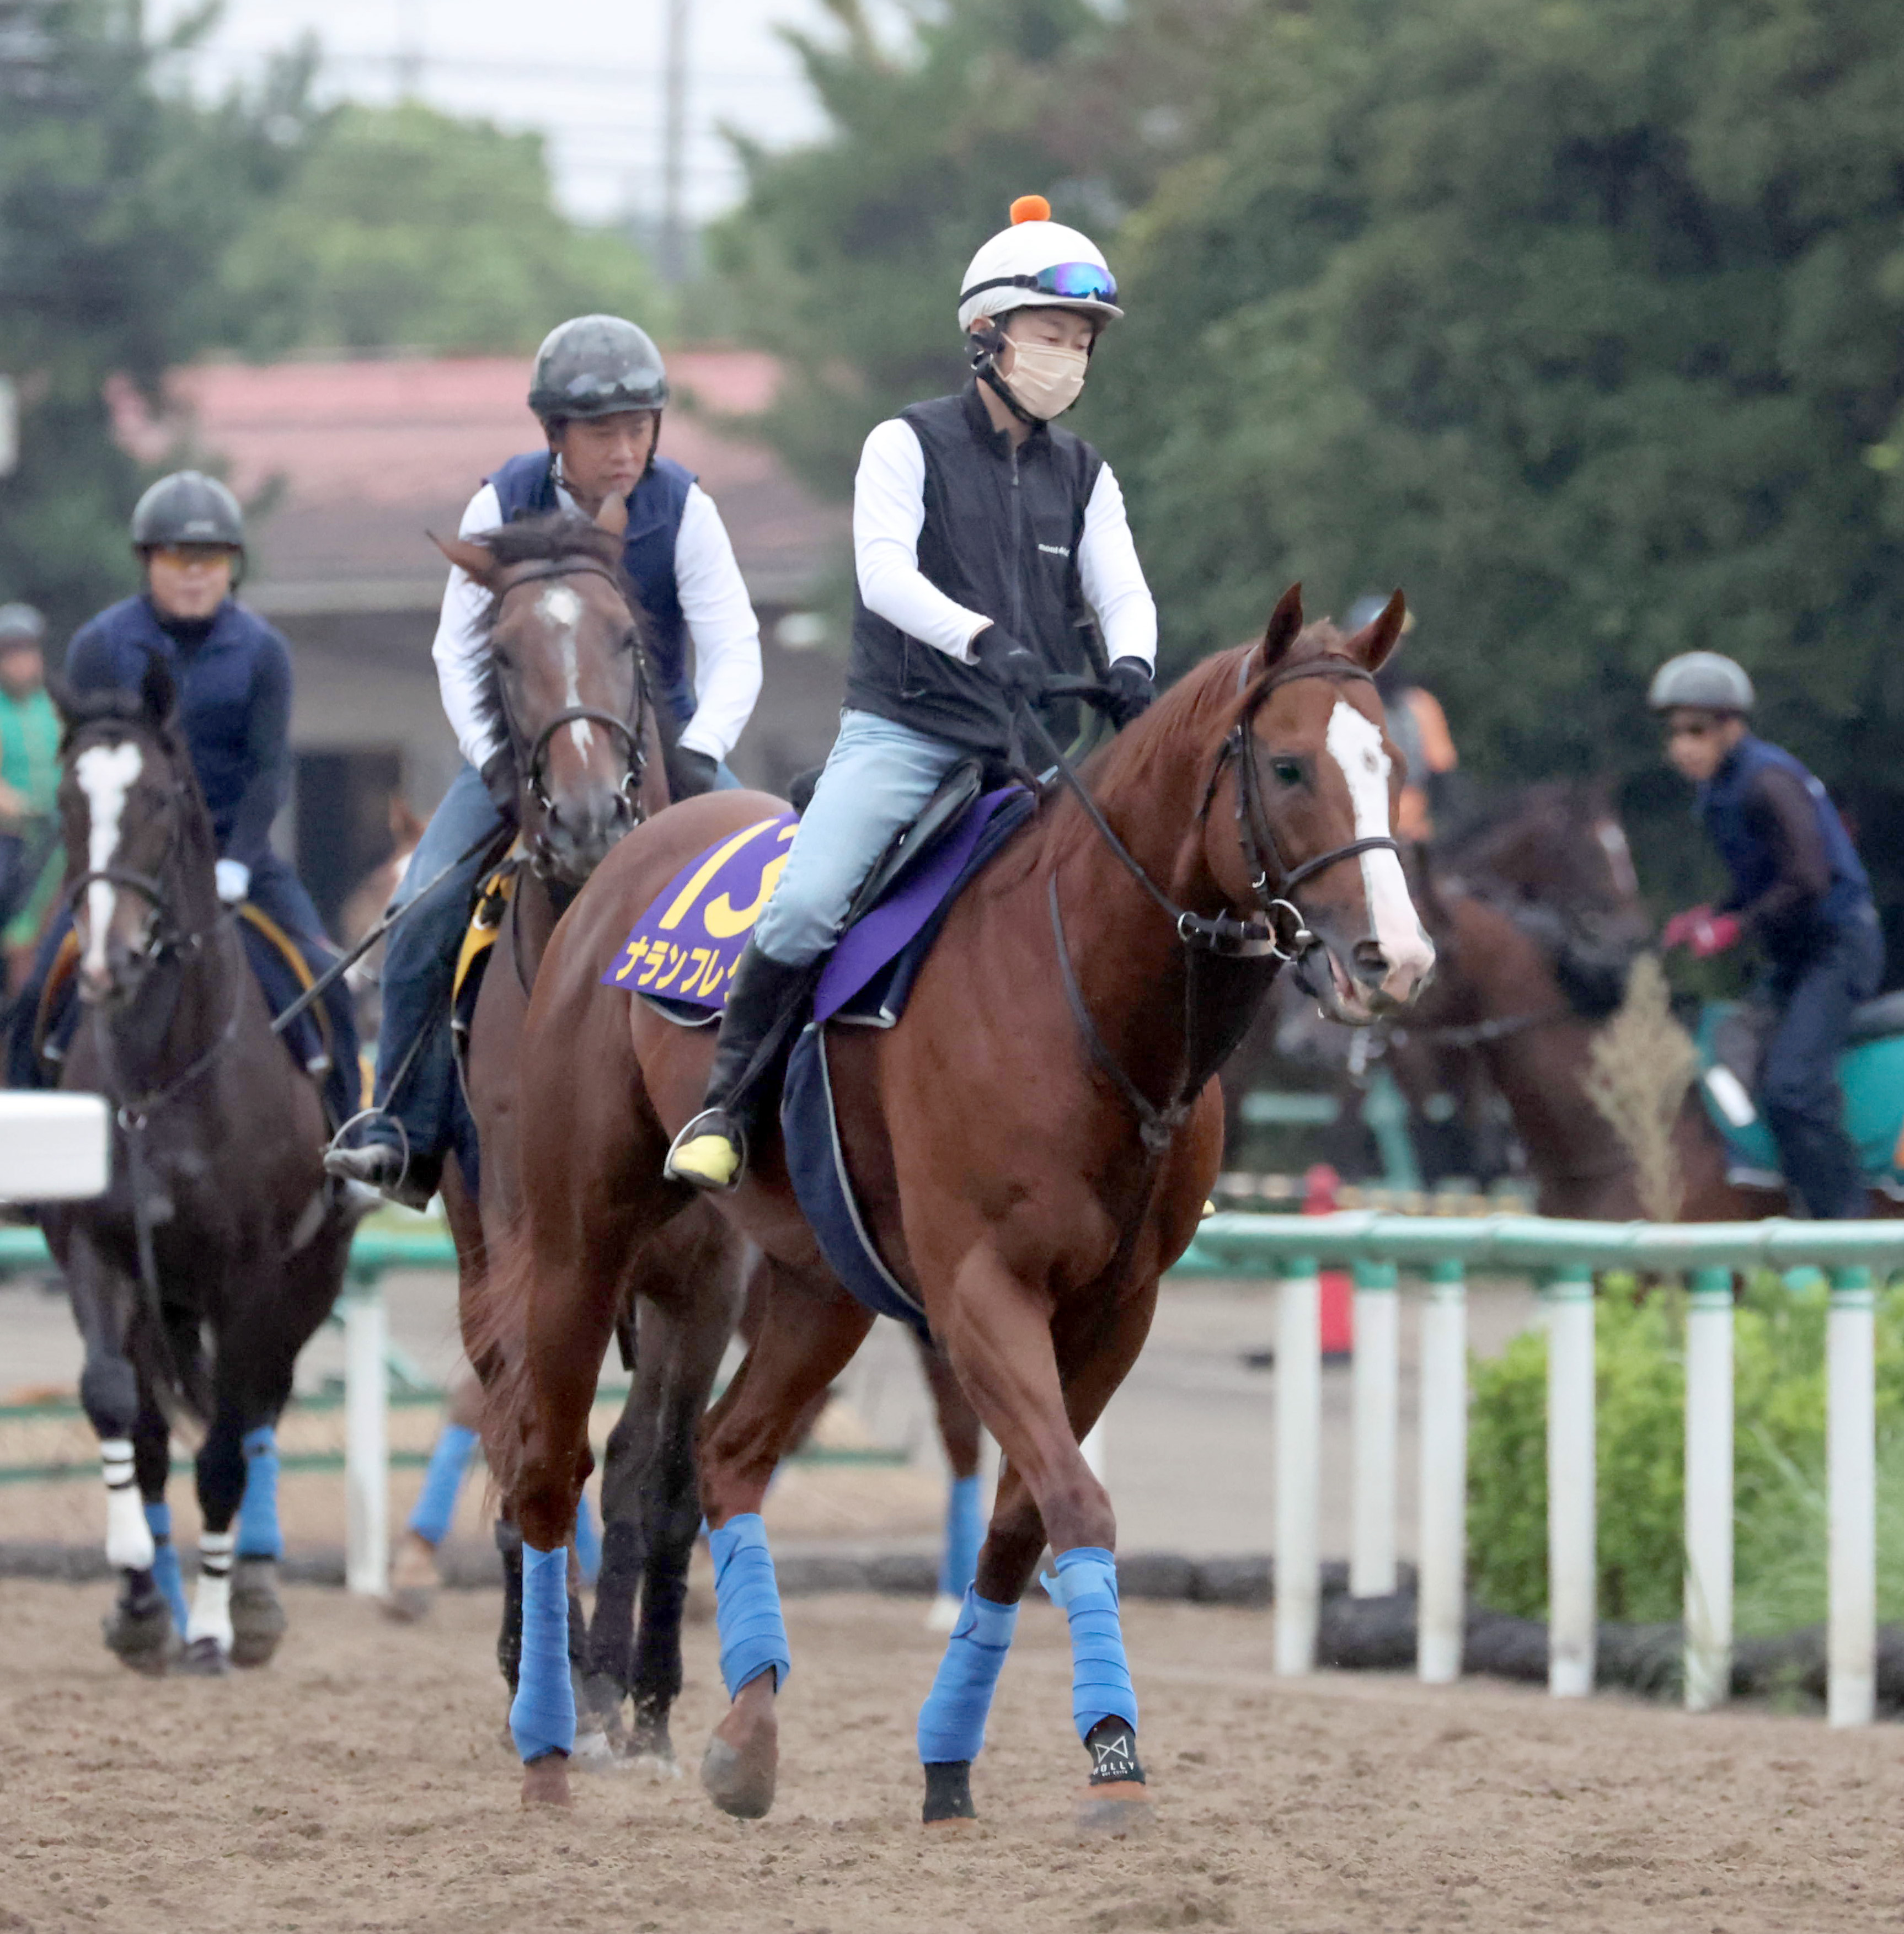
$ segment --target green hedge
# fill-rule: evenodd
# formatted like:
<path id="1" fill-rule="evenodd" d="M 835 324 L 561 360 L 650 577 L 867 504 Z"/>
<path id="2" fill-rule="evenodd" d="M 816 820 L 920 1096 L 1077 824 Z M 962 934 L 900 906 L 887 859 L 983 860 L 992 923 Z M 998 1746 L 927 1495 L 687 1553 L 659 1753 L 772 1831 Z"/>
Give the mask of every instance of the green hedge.
<path id="1" fill-rule="evenodd" d="M 1777 1633 L 1821 1620 L 1825 1613 L 1824 1282 L 1814 1274 L 1793 1286 L 1770 1273 L 1753 1279 L 1738 1311 L 1735 1338 L 1735 1621 L 1741 1633 Z M 1609 1278 L 1596 1306 L 1598 1610 L 1603 1619 L 1645 1622 L 1682 1616 L 1685 1296 L 1661 1288 L 1636 1300 L 1631 1282 Z M 1535 1618 L 1546 1615 L 1545 1333 L 1537 1329 L 1517 1337 L 1498 1358 L 1473 1366 L 1469 1501 L 1470 1589 L 1483 1605 Z M 1904 1619 L 1904 1285 L 1879 1295 L 1877 1322 L 1879 1616 Z"/>

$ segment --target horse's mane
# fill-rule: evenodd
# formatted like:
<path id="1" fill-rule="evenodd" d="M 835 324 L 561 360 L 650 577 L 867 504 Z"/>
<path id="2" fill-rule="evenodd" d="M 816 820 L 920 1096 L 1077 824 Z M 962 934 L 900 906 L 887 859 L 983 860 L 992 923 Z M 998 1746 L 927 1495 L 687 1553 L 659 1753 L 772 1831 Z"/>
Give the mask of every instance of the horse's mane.
<path id="1" fill-rule="evenodd" d="M 59 754 L 64 759 L 75 741 L 91 728 L 99 726 L 121 725 L 150 735 L 158 740 L 170 756 L 182 750 L 178 734 L 170 724 L 155 722 L 140 690 L 119 686 L 98 687 L 78 690 L 62 685 L 55 693 L 63 728 Z"/>
<path id="2" fill-rule="evenodd" d="M 622 541 L 576 512 L 563 510 L 505 525 L 478 539 L 501 566 L 583 560 L 605 568 L 626 603 L 646 646 L 645 619 L 639 595 L 622 564 Z M 493 652 L 486 649 L 476 665 L 473 697 L 477 718 L 483 727 L 500 743 L 508 743 L 509 735 L 498 670 Z M 485 643 L 491 638 L 504 601 L 500 595 L 493 594 L 478 622 Z"/>

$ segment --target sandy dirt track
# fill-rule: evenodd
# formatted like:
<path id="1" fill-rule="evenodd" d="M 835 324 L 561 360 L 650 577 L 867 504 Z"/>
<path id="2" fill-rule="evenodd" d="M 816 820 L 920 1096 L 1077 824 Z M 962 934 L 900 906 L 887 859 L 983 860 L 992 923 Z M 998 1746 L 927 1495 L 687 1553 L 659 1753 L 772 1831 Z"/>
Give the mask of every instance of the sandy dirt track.
<path id="1" fill-rule="evenodd" d="M 795 1672 L 783 1695 L 780 1801 L 768 1821 L 743 1825 L 715 1814 L 691 1777 L 669 1786 L 619 1774 L 583 1780 L 571 1814 L 520 1812 L 491 1649 L 495 1598 L 447 1594 L 429 1625 L 402 1629 L 334 1591 L 291 1591 L 292 1634 L 268 1671 L 217 1682 L 138 1681 L 105 1654 L 95 1635 L 105 1588 L 0 1583 L 0 1929 L 18 1934 L 362 1929 L 618 1929 L 618 1934 L 848 1934 L 1231 1928 L 1288 1930 L 1807 1930 L 1896 1926 L 1904 1917 L 1904 1731 L 1832 1734 L 1816 1718 L 1733 1713 L 1698 1720 L 1610 1698 L 1560 1710 L 1536 1692 L 1478 1685 L 1433 1691 L 1401 1679 L 1273 1679 L 1262 1613 L 1136 1604 L 1127 1610 L 1158 1822 L 1143 1842 L 1080 1847 L 1069 1824 L 1083 1757 L 1068 1725 L 1068 1649 L 1058 1614 L 1028 1606 L 975 1784 L 984 1825 L 955 1839 L 921 1833 L 911 1724 L 938 1654 L 914 1601 L 842 1597 L 790 1603 Z M 692 1628 L 676 1743 L 691 1762 L 720 1701 L 711 1627 Z"/>

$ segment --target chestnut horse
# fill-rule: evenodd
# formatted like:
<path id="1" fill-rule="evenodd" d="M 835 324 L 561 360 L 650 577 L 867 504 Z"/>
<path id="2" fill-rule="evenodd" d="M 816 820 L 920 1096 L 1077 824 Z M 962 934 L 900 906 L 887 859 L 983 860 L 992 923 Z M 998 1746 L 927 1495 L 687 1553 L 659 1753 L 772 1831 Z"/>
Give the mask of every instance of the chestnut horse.
<path id="1" fill-rule="evenodd" d="M 1220 1159 L 1222 1100 L 1214 1075 L 1285 960 L 1303 956 L 1342 1020 L 1362 1022 L 1411 1000 L 1433 959 L 1408 896 L 1391 830 L 1401 776 L 1372 679 L 1400 633 L 1402 599 L 1351 637 L 1324 622 L 1305 631 L 1294 588 L 1278 604 L 1263 641 L 1205 661 L 1089 763 L 1088 788 L 1053 793 L 954 905 L 896 1026 L 825 1035 L 841 1140 L 867 1228 L 893 1274 L 910 1287 L 1005 1462 L 978 1574 L 920 1724 L 928 1821 L 972 1816 L 969 1775 L 1017 1607 L 1048 1540 L 1074 1637 L 1074 1721 L 1093 1759 L 1083 1818 L 1116 1830 L 1148 1812 L 1117 1605 L 1111 1504 L 1078 1448 L 1145 1341 L 1161 1273 L 1189 1244 Z M 700 1104 L 712 1044 L 598 982 L 634 919 L 694 854 L 779 809 L 763 795 L 721 794 L 685 803 L 628 836 L 598 871 L 550 941 L 524 1027 L 520 1142 L 525 1216 L 495 1292 L 523 1307 L 524 1372 L 492 1391 L 490 1447 L 526 1537 L 523 1676 L 512 1717 L 528 1800 L 565 1801 L 573 1727 L 562 1622 L 562 1548 L 590 1461 L 586 1418 L 626 1276 L 643 1245 L 694 1199 L 661 1176 L 670 1138 Z M 793 1197 L 780 1137 L 758 1140 L 747 1180 L 718 1206 L 765 1255 L 764 1315 L 742 1366 L 702 1427 L 700 1493 L 715 1559 L 723 1673 L 732 1701 L 703 1760 L 702 1782 L 725 1811 L 756 1818 L 771 1806 L 778 1763 L 776 1697 L 790 1661 L 759 1507 L 803 1411 L 853 1357 L 874 1320 L 835 1278 Z"/>
<path id="2" fill-rule="evenodd" d="M 619 562 L 625 506 L 613 499 L 596 523 L 563 514 L 508 526 L 482 541 L 444 543 L 444 553 L 490 592 L 490 646 L 481 697 L 516 760 L 521 857 L 474 1008 L 462 1073 L 480 1153 L 476 1178 L 447 1165 L 442 1195 L 457 1249 L 466 1345 L 481 1378 L 496 1373 L 500 1339 L 470 1335 L 490 1243 L 521 1213 L 517 1139 L 518 1047 L 530 991 L 556 922 L 595 867 L 630 829 L 670 803 L 657 718 L 644 676 L 639 602 Z M 694 1483 L 693 1435 L 737 1312 L 742 1240 L 705 1204 L 655 1233 L 638 1259 L 639 1305 L 630 1300 L 618 1319 L 634 1381 L 608 1447 L 603 1493 L 604 1547 L 593 1618 L 579 1661 L 586 1702 L 607 1750 L 672 1770 L 667 1714 L 681 1683 L 680 1628 L 690 1557 L 700 1516 Z M 508 1585 L 498 1655 L 512 1686 L 520 1641 L 520 1534 L 506 1521 L 497 1528 Z M 621 1708 L 632 1698 L 634 1726 L 625 1728 Z"/>

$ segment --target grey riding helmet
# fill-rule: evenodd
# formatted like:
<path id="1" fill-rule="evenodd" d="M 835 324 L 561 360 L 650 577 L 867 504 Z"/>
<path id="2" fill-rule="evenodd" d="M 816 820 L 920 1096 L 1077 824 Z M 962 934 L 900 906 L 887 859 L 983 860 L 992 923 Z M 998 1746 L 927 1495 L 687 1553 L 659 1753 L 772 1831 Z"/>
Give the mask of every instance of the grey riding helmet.
<path id="1" fill-rule="evenodd" d="M 569 320 L 549 333 L 537 354 L 528 401 L 531 409 L 545 425 L 566 420 L 594 418 L 631 410 L 661 410 L 668 399 L 668 387 L 664 360 L 652 339 L 640 327 L 623 319 L 604 315 L 590 315 Z"/>
<path id="2" fill-rule="evenodd" d="M 0 604 L 0 655 L 20 646 L 39 646 L 44 640 L 46 628 L 44 616 L 35 607 L 26 603 L 16 601 Z"/>
<path id="3" fill-rule="evenodd" d="M 155 547 L 185 544 L 223 546 L 243 554 L 246 541 L 243 512 L 233 493 L 221 481 L 198 471 L 188 470 L 171 474 L 151 486 L 140 498 L 132 514 L 130 536 L 134 549 L 142 553 Z"/>
<path id="4" fill-rule="evenodd" d="M 1719 653 L 1701 650 L 1681 654 L 1669 660 L 1657 670 L 1649 688 L 1648 708 L 1656 714 L 1681 707 L 1743 715 L 1750 712 L 1755 702 L 1755 692 L 1747 673 L 1734 660 Z"/>

